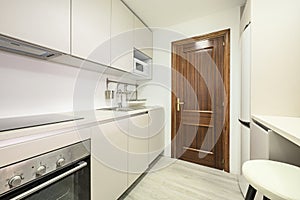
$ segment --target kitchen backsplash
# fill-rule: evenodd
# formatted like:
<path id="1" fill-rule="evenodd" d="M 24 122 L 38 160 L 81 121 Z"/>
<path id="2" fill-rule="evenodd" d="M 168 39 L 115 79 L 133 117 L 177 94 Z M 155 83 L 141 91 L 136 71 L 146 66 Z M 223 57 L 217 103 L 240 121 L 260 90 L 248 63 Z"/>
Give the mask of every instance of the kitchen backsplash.
<path id="1" fill-rule="evenodd" d="M 117 80 L 123 77 L 117 77 L 109 76 L 95 72 L 83 70 L 74 67 L 57 64 L 31 58 L 3 52 L 0 52 L 0 89 L 1 93 L 0 104 L 0 118 L 7 117 L 31 115 L 51 113 L 66 112 L 73 111 L 74 109 L 83 109 L 104 107 L 108 107 L 112 105 L 113 101 L 109 100 L 105 100 L 104 92 L 106 88 L 106 77 Z M 113 84 L 109 87 L 115 87 Z"/>

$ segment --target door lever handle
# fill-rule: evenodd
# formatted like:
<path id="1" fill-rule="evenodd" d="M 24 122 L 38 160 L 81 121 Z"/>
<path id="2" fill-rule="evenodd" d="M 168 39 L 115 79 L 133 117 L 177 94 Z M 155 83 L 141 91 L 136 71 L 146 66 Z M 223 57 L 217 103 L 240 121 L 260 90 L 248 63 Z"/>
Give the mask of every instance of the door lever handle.
<path id="1" fill-rule="evenodd" d="M 178 113 L 180 110 L 180 106 L 185 104 L 183 103 L 185 102 L 180 102 L 180 98 L 177 98 L 177 109 Z"/>

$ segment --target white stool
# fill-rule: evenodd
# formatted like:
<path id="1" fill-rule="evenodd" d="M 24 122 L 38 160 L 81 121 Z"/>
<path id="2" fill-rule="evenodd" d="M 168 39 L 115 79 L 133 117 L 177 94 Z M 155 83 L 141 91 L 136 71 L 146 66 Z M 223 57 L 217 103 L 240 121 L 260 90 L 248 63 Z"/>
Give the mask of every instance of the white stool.
<path id="1" fill-rule="evenodd" d="M 249 186 L 245 200 L 253 200 L 257 190 L 264 195 L 264 199 L 281 200 L 300 200 L 300 168 L 296 166 L 290 165 L 285 163 L 268 160 L 251 160 L 244 163 L 242 169 L 244 175 L 250 185 Z"/>

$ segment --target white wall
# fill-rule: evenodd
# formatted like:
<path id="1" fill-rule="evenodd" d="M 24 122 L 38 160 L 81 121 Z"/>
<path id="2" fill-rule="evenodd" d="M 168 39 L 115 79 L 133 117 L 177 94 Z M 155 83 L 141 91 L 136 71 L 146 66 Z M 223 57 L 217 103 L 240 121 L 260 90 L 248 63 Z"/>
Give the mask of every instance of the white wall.
<path id="1" fill-rule="evenodd" d="M 106 101 L 104 97 L 105 83 L 105 78 L 108 76 L 94 72 L 82 70 L 72 67 L 35 59 L 7 53 L 0 51 L 0 118 L 18 116 L 64 112 L 69 112 L 74 110 L 74 94 L 77 96 L 75 103 L 82 102 L 92 102 L 88 105 L 80 105 L 83 110 L 90 107 L 97 108 L 111 105 L 111 101 Z M 91 96 L 91 101 L 85 101 Z M 115 79 L 118 77 L 110 77 Z M 78 94 L 78 91 L 83 94 Z"/>
<path id="2" fill-rule="evenodd" d="M 299 76 L 300 72 L 300 52 L 299 48 L 300 44 L 300 11 L 299 13 L 300 4 L 299 0 L 280 1 L 264 0 L 252 0 L 252 70 L 251 74 L 252 78 L 251 85 L 251 104 L 252 114 L 275 115 L 295 116 L 300 117 L 300 89 L 299 91 L 300 80 Z"/>
<path id="3" fill-rule="evenodd" d="M 154 29 L 154 67 L 153 80 L 145 84 L 140 94 L 148 98 L 148 102 L 151 104 L 159 104 L 165 106 L 166 116 L 166 133 L 165 140 L 168 146 L 165 152 L 166 155 L 170 156 L 171 148 L 170 144 L 171 140 L 171 53 L 171 42 L 181 39 L 205 34 L 230 28 L 231 30 L 231 47 L 230 58 L 231 62 L 230 87 L 231 92 L 230 101 L 230 171 L 233 173 L 239 173 L 240 169 L 240 127 L 237 121 L 239 115 L 240 101 L 240 55 L 239 42 L 240 8 L 236 7 L 228 10 L 210 15 L 202 18 L 196 19 L 168 27 Z"/>

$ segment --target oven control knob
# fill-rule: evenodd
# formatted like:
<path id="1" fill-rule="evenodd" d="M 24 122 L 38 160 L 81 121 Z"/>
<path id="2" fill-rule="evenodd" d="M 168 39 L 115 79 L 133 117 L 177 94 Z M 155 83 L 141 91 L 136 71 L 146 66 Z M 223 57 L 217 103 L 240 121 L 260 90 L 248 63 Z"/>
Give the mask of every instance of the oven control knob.
<path id="1" fill-rule="evenodd" d="M 10 187 L 15 187 L 21 184 L 22 178 L 20 175 L 17 175 L 9 179 L 8 183 Z"/>
<path id="2" fill-rule="evenodd" d="M 42 165 L 38 167 L 36 171 L 36 175 L 40 176 L 44 174 L 46 171 L 46 166 L 44 165 Z"/>
<path id="3" fill-rule="evenodd" d="M 65 163 L 65 159 L 63 158 L 59 158 L 61 159 L 58 159 L 56 163 L 58 168 L 59 167 L 60 167 L 64 165 Z"/>

